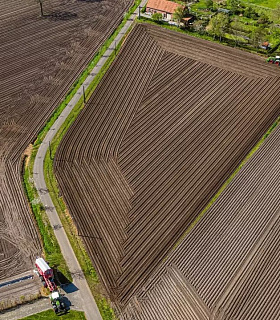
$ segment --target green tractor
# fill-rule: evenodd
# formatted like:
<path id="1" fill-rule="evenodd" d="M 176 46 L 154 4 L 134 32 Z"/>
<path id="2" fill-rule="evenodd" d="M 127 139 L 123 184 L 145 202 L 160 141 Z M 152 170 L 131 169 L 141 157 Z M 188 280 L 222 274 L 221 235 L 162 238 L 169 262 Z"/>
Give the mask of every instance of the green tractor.
<path id="1" fill-rule="evenodd" d="M 59 292 L 55 291 L 56 292 L 52 292 L 49 297 L 54 311 L 57 315 L 65 314 L 67 311 L 65 304 L 62 300 L 62 298 Z"/>
<path id="2" fill-rule="evenodd" d="M 275 56 L 277 57 L 270 57 L 266 60 L 268 63 L 280 65 L 280 56 Z"/>

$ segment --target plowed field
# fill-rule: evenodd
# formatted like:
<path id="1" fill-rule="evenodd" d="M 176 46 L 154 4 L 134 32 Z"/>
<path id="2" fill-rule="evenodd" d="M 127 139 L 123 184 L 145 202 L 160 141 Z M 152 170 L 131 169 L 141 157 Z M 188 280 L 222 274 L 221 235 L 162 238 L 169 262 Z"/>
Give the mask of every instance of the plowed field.
<path id="1" fill-rule="evenodd" d="M 152 319 L 161 320 L 177 319 L 200 320 L 242 320 L 248 319 L 261 320 L 279 319 L 280 309 L 279 303 L 280 287 L 279 273 L 280 257 L 279 251 L 280 231 L 280 194 L 279 183 L 280 175 L 279 164 L 280 150 L 279 146 L 280 132 L 279 126 L 246 165 L 238 174 L 203 218 L 176 249 L 148 282 L 145 289 L 138 296 L 131 300 L 122 319 L 148 320 Z"/>
<path id="2" fill-rule="evenodd" d="M 39 6 L 34 0 L 12 0 L 0 2 L 0 140 L 0 280 L 12 275 L 25 271 L 34 263 L 34 255 L 39 254 L 41 250 L 35 226 L 23 192 L 21 177 L 21 155 L 30 142 L 34 140 L 37 134 L 54 109 L 62 100 L 70 86 L 90 60 L 101 44 L 110 34 L 121 20 L 125 11 L 133 1 L 127 0 L 83 1 L 79 0 L 44 0 L 44 7 L 45 17 L 41 18 Z"/>
<path id="3" fill-rule="evenodd" d="M 280 109 L 280 69 L 265 63 L 262 58 L 244 52 L 149 25 L 142 24 L 136 26 L 127 39 L 119 56 L 112 65 L 81 114 L 64 137 L 56 157 L 55 167 L 60 186 L 70 211 L 85 242 L 90 255 L 106 285 L 111 297 L 121 309 L 126 306 L 133 295 L 146 285 L 147 280 L 188 227 L 278 116 Z"/>

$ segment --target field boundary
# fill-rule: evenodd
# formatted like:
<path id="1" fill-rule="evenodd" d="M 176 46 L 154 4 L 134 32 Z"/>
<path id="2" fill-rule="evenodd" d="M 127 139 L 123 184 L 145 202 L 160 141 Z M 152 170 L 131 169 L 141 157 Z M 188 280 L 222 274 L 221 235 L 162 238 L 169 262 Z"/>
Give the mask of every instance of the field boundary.
<path id="1" fill-rule="evenodd" d="M 65 99 L 54 112 L 38 135 L 32 146 L 32 156 L 25 162 L 28 164 L 23 166 L 24 182 L 24 186 L 33 212 L 43 214 L 43 211 L 46 215 L 43 204 L 37 200 L 40 195 L 40 187 L 38 192 L 36 191 L 33 177 L 30 177 L 30 172 L 34 173 L 33 169 L 40 146 L 41 147 L 51 128 L 62 115 L 63 112 L 75 94 L 81 96 L 74 105 L 73 110 L 67 119 L 60 140 L 67 129 L 74 120 L 83 107 L 86 100 L 91 94 L 114 59 L 115 56 L 120 49 L 121 44 L 127 32 L 120 32 L 126 26 L 127 22 L 131 25 L 134 19 L 129 19 L 132 13 L 136 16 L 136 12 L 141 0 L 136 0 L 134 5 L 125 16 L 122 22 L 105 43 L 79 78 L 74 84 L 68 93 Z M 112 309 L 104 296 L 98 293 L 97 300 L 100 311 L 104 319 L 115 319 Z M 83 257 L 87 266 L 90 266 L 90 273 L 86 275 L 87 279 L 92 278 L 97 286 L 100 286 L 98 282 L 96 274 L 89 257 L 85 257 L 85 250 L 83 247 Z M 53 142 L 50 146 L 50 153 L 47 153 L 52 164 L 54 152 L 53 152 Z M 52 198 L 55 193 L 48 189 L 52 188 L 53 184 L 48 184 L 46 191 L 51 194 Z M 46 233 L 39 228 L 42 240 L 46 238 Z M 60 270 L 65 272 L 71 280 L 71 274 L 67 269 L 63 271 L 60 266 Z M 54 233 L 48 220 L 43 222 L 50 228 L 52 233 Z M 99 67 L 99 72 L 91 74 L 95 67 Z M 76 246 L 80 251 L 83 245 L 81 242 Z M 83 84 L 85 81 L 91 83 L 85 87 Z M 70 241 L 73 234 L 68 233 Z M 92 76 L 95 81 L 88 80 Z M 104 56 L 105 51 L 107 54 L 106 59 Z M 112 53 L 108 56 L 108 50 Z M 36 207 L 34 209 L 34 198 Z M 71 220 L 70 215 L 66 216 Z M 120 41 L 117 46 L 116 41 Z M 103 63 L 105 67 L 100 67 Z M 36 218 L 38 226 L 40 224 Z M 45 244 L 43 241 L 44 247 L 45 252 Z M 50 176 L 48 170 L 48 177 Z M 66 221 L 62 219 L 64 223 Z M 35 173 L 37 174 L 36 168 Z M 72 227 L 74 228 L 73 222 Z"/>
<path id="2" fill-rule="evenodd" d="M 193 32 L 187 29 L 182 29 L 176 26 L 169 25 L 167 22 L 163 21 L 157 22 L 146 16 L 142 14 L 140 19 L 138 19 L 138 22 L 143 22 L 161 27 L 169 30 L 188 35 L 192 37 L 201 39 L 222 45 L 228 47 L 234 48 L 238 50 L 244 51 L 249 53 L 258 55 L 262 57 L 268 57 L 271 52 L 271 51 L 264 52 L 260 51 L 257 51 L 257 49 L 244 46 L 236 46 L 234 41 L 227 39 L 227 41 L 224 40 L 220 41 L 217 39 L 213 39 L 213 37 L 209 35 L 205 34 L 200 34 L 197 32 Z M 273 50 L 277 50 L 277 48 Z"/>
<path id="3" fill-rule="evenodd" d="M 221 194 L 227 187 L 239 172 L 247 163 L 259 149 L 263 144 L 264 142 L 268 137 L 276 128 L 279 125 L 280 121 L 280 116 L 279 116 L 262 137 L 246 156 L 241 162 L 239 165 L 225 182 L 222 186 L 210 201 L 196 218 L 193 222 L 187 229 L 178 242 L 175 244 L 170 253 L 174 251 L 182 242 L 184 239 L 204 216 L 207 212 L 212 206 L 214 204 Z M 167 257 L 163 260 L 165 261 L 168 257 Z"/>
<path id="4" fill-rule="evenodd" d="M 44 174 L 47 188 L 57 211 L 65 231 L 89 285 L 101 314 L 103 319 L 115 319 L 114 313 L 107 299 L 106 294 L 100 287 L 98 276 L 86 251 L 85 247 L 81 238 L 79 238 L 78 232 L 69 213 L 63 198 L 59 193 L 58 185 L 53 168 L 54 156 L 59 145 L 64 135 L 84 107 L 83 97 L 81 97 L 52 140 L 49 149 L 52 151 L 47 153 L 44 162 Z M 89 86 L 85 92 L 86 102 L 114 60 L 115 56 L 119 51 L 124 38 L 116 47 L 116 52 L 112 53 L 94 80 Z"/>

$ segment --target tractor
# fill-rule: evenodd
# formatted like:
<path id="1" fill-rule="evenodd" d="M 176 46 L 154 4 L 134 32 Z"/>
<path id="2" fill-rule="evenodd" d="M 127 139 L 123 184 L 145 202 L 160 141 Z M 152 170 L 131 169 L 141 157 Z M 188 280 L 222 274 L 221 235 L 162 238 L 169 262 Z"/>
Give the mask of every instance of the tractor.
<path id="1" fill-rule="evenodd" d="M 57 315 L 65 314 L 67 311 L 65 304 L 62 300 L 62 298 L 59 292 L 55 291 L 56 292 L 52 292 L 49 297 L 54 311 Z"/>
<path id="2" fill-rule="evenodd" d="M 273 64 L 280 65 L 280 56 L 275 56 L 277 57 L 269 57 L 266 61 L 271 64 Z"/>

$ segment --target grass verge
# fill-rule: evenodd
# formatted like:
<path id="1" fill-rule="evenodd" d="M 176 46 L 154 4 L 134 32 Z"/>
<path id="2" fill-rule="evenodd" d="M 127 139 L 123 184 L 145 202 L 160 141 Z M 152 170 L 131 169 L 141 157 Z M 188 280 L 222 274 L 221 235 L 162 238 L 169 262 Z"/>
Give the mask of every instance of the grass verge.
<path id="1" fill-rule="evenodd" d="M 70 281 L 72 281 L 71 275 L 68 268 L 65 260 L 62 254 L 53 230 L 48 219 L 45 209 L 43 205 L 40 201 L 32 176 L 34 163 L 36 154 L 38 149 L 38 145 L 32 149 L 31 155 L 25 156 L 24 160 L 23 169 L 23 182 L 25 191 L 32 211 L 38 227 L 40 233 L 44 256 L 51 266 L 58 268 L 63 275 Z"/>
<path id="2" fill-rule="evenodd" d="M 52 266 L 56 266 L 68 280 L 72 281 L 72 278 L 46 214 L 44 206 L 40 202 L 34 183 L 32 176 L 35 158 L 40 145 L 49 130 L 87 77 L 114 40 L 131 15 L 139 5 L 142 0 L 136 0 L 133 5 L 125 15 L 121 23 L 104 43 L 87 67 L 70 89 L 62 103 L 57 107 L 38 135 L 32 146 L 31 155 L 24 156 L 23 167 L 23 185 L 38 227 L 40 233 L 42 245 L 45 257 Z M 63 202 L 60 202 L 58 191 L 57 189 L 56 197 L 58 198 L 58 203 L 55 199 L 54 193 L 51 193 L 52 198 L 57 207 L 61 219 L 63 223 L 67 223 L 68 227 L 66 227 L 69 240 L 75 233 L 75 237 L 70 241 L 96 300 L 103 319 L 108 320 L 115 319 L 114 313 L 103 294 L 99 284 L 97 275 L 87 254 L 79 238 L 69 215 L 65 215 L 66 208 Z M 111 54 L 105 65 L 88 88 L 86 92 L 86 97 L 90 96 L 115 57 Z M 81 99 L 72 111 L 66 121 L 65 125 L 59 133 L 62 137 L 66 131 L 77 116 L 83 106 Z M 53 174 L 53 179 L 49 182 L 48 187 L 52 187 L 56 182 Z M 116 52 L 119 51 L 121 44 L 116 47 Z M 46 163 L 48 167 L 48 159 Z M 64 211 L 60 210 L 64 207 Z"/>
<path id="3" fill-rule="evenodd" d="M 47 152 L 44 162 L 44 171 L 46 184 L 53 202 L 59 215 L 63 226 L 73 249 L 83 271 L 85 275 L 86 279 L 95 299 L 103 319 L 106 320 L 116 319 L 113 311 L 98 280 L 98 276 L 86 251 L 83 243 L 79 236 L 76 228 L 72 221 L 72 219 L 69 214 L 64 201 L 59 192 L 58 184 L 53 171 L 53 157 L 63 137 L 84 106 L 83 97 L 82 97 L 75 106 L 53 139 L 51 145 L 51 154 Z M 100 71 L 96 76 L 86 91 L 86 101 L 87 101 L 110 66 L 115 57 L 115 53 L 112 53 Z M 118 53 L 124 38 L 123 38 L 116 48 L 116 53 Z"/>
<path id="4" fill-rule="evenodd" d="M 49 310 L 42 312 L 23 318 L 20 319 L 22 320 L 57 320 L 58 318 L 58 317 L 51 308 L 50 310 Z M 60 319 L 75 320 L 86 320 L 86 318 L 83 312 L 71 310 L 70 312 L 64 315 L 60 315 L 59 317 Z"/>

